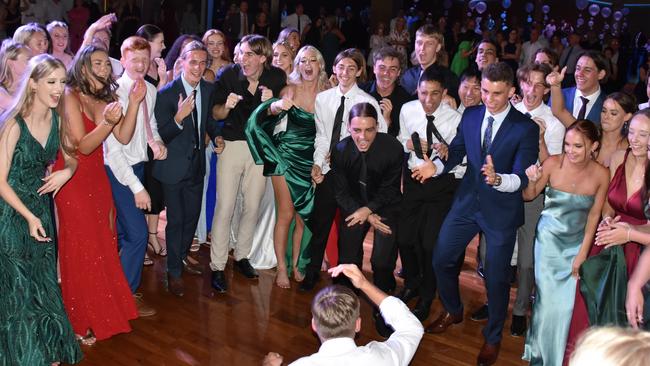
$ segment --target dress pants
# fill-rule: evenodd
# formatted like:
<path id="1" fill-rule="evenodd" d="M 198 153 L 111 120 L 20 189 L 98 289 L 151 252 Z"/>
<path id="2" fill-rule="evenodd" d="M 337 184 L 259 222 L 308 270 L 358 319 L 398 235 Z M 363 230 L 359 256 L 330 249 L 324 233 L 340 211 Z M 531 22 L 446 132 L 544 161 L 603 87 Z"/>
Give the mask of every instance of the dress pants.
<path id="1" fill-rule="evenodd" d="M 183 265 L 182 261 L 186 258 L 194 236 L 200 213 L 203 188 L 203 175 L 199 174 L 200 154 L 203 153 L 196 149 L 192 155 L 190 168 L 186 177 L 174 184 L 163 183 L 164 200 L 166 208 L 167 225 L 165 230 L 167 250 L 167 273 L 174 278 L 178 278 L 182 275 Z"/>
<path id="2" fill-rule="evenodd" d="M 513 308 L 513 315 L 522 316 L 526 315 L 530 304 L 530 296 L 535 285 L 534 270 L 534 244 L 537 224 L 543 210 L 544 194 L 540 194 L 534 200 L 524 203 L 524 210 L 525 220 L 524 225 L 520 226 L 517 232 L 517 251 L 518 283 L 517 294 Z"/>
<path id="3" fill-rule="evenodd" d="M 315 190 L 314 205 L 309 223 L 312 232 L 312 236 L 307 249 L 310 258 L 310 262 L 306 268 L 306 274 L 318 275 L 320 271 L 332 223 L 336 214 L 336 210 L 338 206 L 334 194 L 334 173 L 328 172 L 321 183 L 317 185 Z"/>
<path id="4" fill-rule="evenodd" d="M 371 257 L 371 263 L 373 274 L 373 282 L 378 288 L 387 293 L 391 293 L 395 289 L 396 283 L 393 273 L 397 258 L 397 245 L 396 241 L 397 229 L 397 219 L 399 215 L 399 205 L 395 205 L 398 207 L 391 207 L 387 209 L 376 212 L 382 218 L 382 222 L 389 226 L 393 232 L 389 235 L 384 234 L 375 229 L 374 236 L 373 247 Z M 363 261 L 363 242 L 366 235 L 371 226 L 369 223 L 359 224 L 349 227 L 343 221 L 339 227 L 338 249 L 339 247 L 339 264 L 351 263 L 357 265 L 361 270 Z M 341 217 L 345 218 L 354 212 L 346 212 L 342 210 Z"/>
<path id="5" fill-rule="evenodd" d="M 445 174 L 428 180 L 423 184 L 411 178 L 409 169 L 405 169 L 403 180 L 404 192 L 401 207 L 398 229 L 398 243 L 404 279 L 406 288 L 419 290 L 420 297 L 425 301 L 434 301 L 436 290 L 436 279 L 432 263 L 433 259 L 433 252 L 443 222 L 451 206 L 455 192 L 459 184 L 459 180 L 455 179 L 454 174 Z"/>
<path id="6" fill-rule="evenodd" d="M 136 292 L 140 284 L 144 257 L 147 248 L 148 232 L 144 211 L 136 207 L 134 196 L 129 187 L 121 184 L 114 175 L 109 167 L 105 166 L 109 180 L 116 209 L 117 219 L 117 225 L 118 243 L 122 268 L 132 293 Z M 144 180 L 144 161 L 132 166 L 133 170 L 135 174 L 141 182 Z"/>
<path id="7" fill-rule="evenodd" d="M 439 236 L 438 243 L 434 251 L 434 268 L 437 279 L 439 295 L 445 309 L 452 314 L 462 314 L 463 308 L 459 292 L 458 257 L 462 255 L 469 243 L 480 230 L 486 238 L 486 260 L 484 264 L 488 301 L 490 305 L 488 309 L 488 322 L 483 332 L 486 342 L 493 344 L 500 342 L 508 307 L 510 286 L 509 279 L 509 267 L 516 236 L 517 227 L 500 229 L 493 228 L 488 224 L 480 211 L 477 203 L 470 213 L 458 213 L 452 209 L 447 216 L 442 226 Z"/>
<path id="8" fill-rule="evenodd" d="M 224 151 L 220 154 L 217 166 L 217 202 L 212 224 L 211 260 L 210 265 L 212 271 L 224 270 L 228 257 L 231 227 L 238 192 L 241 192 L 242 200 L 242 210 L 239 222 L 236 245 L 234 249 L 235 260 L 240 260 L 249 257 L 256 228 L 260 203 L 266 187 L 266 178 L 263 174 L 263 166 L 255 164 L 246 141 L 225 141 Z"/>

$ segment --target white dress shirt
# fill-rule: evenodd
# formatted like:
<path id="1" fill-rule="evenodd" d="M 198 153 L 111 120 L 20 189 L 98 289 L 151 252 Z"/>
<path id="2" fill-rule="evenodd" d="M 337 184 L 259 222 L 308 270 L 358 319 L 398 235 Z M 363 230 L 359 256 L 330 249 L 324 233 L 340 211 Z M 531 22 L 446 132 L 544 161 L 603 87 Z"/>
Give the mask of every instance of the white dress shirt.
<path id="1" fill-rule="evenodd" d="M 133 194 L 140 192 L 144 187 L 136 175 L 134 174 L 132 166 L 141 162 L 148 161 L 147 150 L 147 137 L 145 128 L 144 105 L 144 99 L 140 106 L 138 112 L 133 136 L 128 144 L 125 145 L 120 143 L 113 134 L 110 134 L 103 143 L 104 163 L 109 167 L 119 183 L 129 187 Z M 154 108 L 156 101 L 157 92 L 156 87 L 149 83 L 145 82 L 147 89 L 145 98 L 147 105 L 152 136 L 155 141 L 163 141 L 158 133 L 156 120 L 154 114 Z M 116 92 L 119 101 L 123 107 L 123 112 L 125 115 L 129 102 L 129 95 L 134 82 L 125 74 L 117 80 L 118 88 Z"/>
<path id="2" fill-rule="evenodd" d="M 586 110 L 584 117 L 587 118 L 597 99 L 602 91 L 601 91 L 600 86 L 596 92 L 588 96 L 584 96 L 581 91 L 576 88 L 574 97 L 572 114 L 576 119 L 582 106 L 582 99 L 579 97 L 583 96 L 589 100 Z"/>
<path id="3" fill-rule="evenodd" d="M 646 103 L 639 104 L 638 109 L 641 110 L 646 109 L 650 106 L 650 102 L 646 102 Z"/>
<path id="4" fill-rule="evenodd" d="M 391 325 L 395 331 L 385 342 L 373 341 L 364 346 L 357 346 L 352 338 L 347 337 L 330 339 L 323 342 L 318 352 L 309 356 L 301 358 L 290 364 L 290 366 L 402 366 L 408 365 L 417 349 L 423 334 L 423 328 L 421 324 L 404 303 L 395 297 L 390 296 L 383 300 L 379 307 L 382 315 L 387 323 Z"/>
<path id="5" fill-rule="evenodd" d="M 466 108 L 462 102 L 458 105 L 457 112 L 461 114 L 461 116 Z"/>
<path id="6" fill-rule="evenodd" d="M 322 174 L 326 174 L 330 169 L 328 158 L 335 116 L 341 101 L 341 97 L 345 95 L 345 102 L 343 116 L 343 123 L 339 141 L 350 135 L 348 128 L 348 118 L 351 107 L 359 103 L 365 102 L 369 103 L 375 107 L 377 111 L 379 132 L 387 132 L 387 125 L 380 108 L 375 98 L 365 92 L 355 84 L 346 94 L 342 94 L 339 87 L 331 88 L 317 94 L 315 102 L 315 120 L 316 130 L 314 160 L 314 164 L 320 166 L 322 170 Z"/>
<path id="7" fill-rule="evenodd" d="M 404 151 L 408 153 L 407 142 L 411 140 L 411 134 L 417 132 L 421 139 L 426 140 L 427 136 L 426 128 L 427 124 L 426 114 L 419 100 L 414 100 L 403 105 L 400 112 L 400 131 L 398 139 L 404 146 Z M 456 135 L 457 129 L 462 115 L 445 103 L 441 103 L 436 110 L 432 114 L 435 118 L 433 122 L 440 134 L 448 145 Z M 424 160 L 418 158 L 414 152 L 410 151 L 408 162 L 408 168 L 412 170 L 420 165 L 424 164 Z M 462 165 L 458 165 L 450 172 L 455 174 L 456 178 L 462 178 L 466 167 Z M 433 138 L 434 143 L 440 143 L 440 141 L 434 135 Z M 438 156 L 437 152 L 434 150 L 432 157 Z"/>
<path id="8" fill-rule="evenodd" d="M 544 138 L 548 151 L 550 155 L 557 155 L 562 153 L 565 128 L 563 124 L 552 114 L 551 107 L 543 103 L 531 111 L 528 110 L 522 101 L 514 105 L 517 110 L 524 114 L 529 113 L 533 117 L 538 117 L 545 121 L 546 127 Z"/>
<path id="9" fill-rule="evenodd" d="M 281 25 L 282 28 L 292 27 L 293 28 L 297 28 L 301 36 L 305 28 L 308 24 L 311 24 L 311 20 L 309 16 L 305 14 L 298 15 L 297 13 L 293 13 L 282 20 Z M 298 18 L 300 18 L 300 29 L 298 29 L 298 23 Z"/>

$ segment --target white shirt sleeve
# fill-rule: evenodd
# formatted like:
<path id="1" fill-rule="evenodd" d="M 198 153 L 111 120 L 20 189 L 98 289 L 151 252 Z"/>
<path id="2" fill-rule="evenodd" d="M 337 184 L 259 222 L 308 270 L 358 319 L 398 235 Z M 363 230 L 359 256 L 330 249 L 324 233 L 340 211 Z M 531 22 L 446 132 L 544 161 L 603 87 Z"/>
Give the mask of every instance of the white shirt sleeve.
<path id="1" fill-rule="evenodd" d="M 405 154 L 410 152 L 407 147 L 407 143 L 411 138 L 411 137 L 407 128 L 407 117 L 404 112 L 405 112 L 404 108 L 402 108 L 400 112 L 399 119 L 400 128 L 398 138 L 399 142 L 402 143 L 404 150 Z"/>
<path id="2" fill-rule="evenodd" d="M 316 135 L 314 145 L 315 148 L 314 153 L 314 164 L 320 166 L 323 170 L 326 158 L 329 151 L 329 144 L 328 133 L 326 130 L 326 126 L 322 116 L 324 116 L 326 106 L 322 105 L 322 100 L 317 95 L 315 103 L 315 119 Z"/>
<path id="3" fill-rule="evenodd" d="M 501 184 L 498 186 L 493 186 L 497 191 L 501 192 L 505 192 L 509 193 L 517 191 L 521 185 L 521 181 L 518 175 L 514 174 L 501 174 L 497 173 L 497 175 L 501 176 L 502 180 Z"/>
<path id="4" fill-rule="evenodd" d="M 383 300 L 379 307 L 382 315 L 385 321 L 394 328 L 395 332 L 384 343 L 374 343 L 373 345 L 378 345 L 386 346 L 389 350 L 394 361 L 396 361 L 395 365 L 408 365 L 412 359 L 418 347 L 424 332 L 423 327 L 419 320 L 414 316 L 406 305 L 400 300 L 392 296 L 390 296 Z"/>

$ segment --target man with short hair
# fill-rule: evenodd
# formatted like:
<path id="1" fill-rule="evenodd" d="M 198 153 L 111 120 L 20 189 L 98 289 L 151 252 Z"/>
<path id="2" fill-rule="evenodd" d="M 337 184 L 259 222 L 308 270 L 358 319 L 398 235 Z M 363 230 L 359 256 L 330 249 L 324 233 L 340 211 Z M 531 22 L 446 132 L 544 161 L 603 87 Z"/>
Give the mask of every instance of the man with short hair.
<path id="1" fill-rule="evenodd" d="M 312 237 L 308 247 L 310 262 L 307 266 L 305 278 L 299 287 L 301 291 L 311 291 L 318 280 L 331 225 L 335 215 L 337 207 L 334 174 L 330 173 L 331 154 L 340 140 L 349 136 L 348 122 L 349 113 L 352 106 L 364 102 L 370 103 L 377 110 L 381 110 L 375 99 L 358 87 L 357 81 L 365 64 L 363 55 L 359 50 L 350 48 L 340 52 L 336 57 L 334 62 L 333 71 L 338 81 L 338 85 L 317 94 L 315 102 L 315 113 L 316 135 L 315 140 L 314 163 L 312 169 L 312 179 L 316 185 L 313 214 L 311 220 Z M 387 132 L 387 126 L 383 115 L 378 114 L 378 132 Z"/>
<path id="2" fill-rule="evenodd" d="M 263 166 L 256 165 L 250 152 L 244 131 L 246 123 L 252 113 L 260 104 L 278 94 L 286 84 L 286 74 L 281 70 L 271 65 L 272 55 L 272 47 L 269 40 L 259 35 L 249 35 L 242 39 L 240 45 L 240 62 L 226 67 L 222 71 L 216 84 L 212 114 L 216 120 L 224 120 L 224 126 L 215 144 L 219 157 L 217 168 L 217 202 L 213 219 L 211 253 L 212 287 L 219 292 L 226 292 L 228 288 L 224 272 L 228 257 L 231 228 L 237 195 L 240 191 L 243 201 L 243 208 L 237 235 L 237 243 L 234 249 L 235 268 L 247 278 L 254 279 L 258 277 L 257 271 L 253 268 L 248 260 L 258 217 L 259 206 L 266 186 L 266 179 L 263 175 Z"/>
<path id="3" fill-rule="evenodd" d="M 460 83 L 458 91 L 459 97 L 461 102 L 456 111 L 462 114 L 467 107 L 478 105 L 481 103 L 481 90 L 480 81 L 481 77 L 479 72 L 472 68 L 468 68 L 460 75 Z"/>
<path id="4" fill-rule="evenodd" d="M 392 47 L 383 47 L 376 52 L 373 57 L 373 71 L 376 79 L 361 86 L 362 89 L 376 99 L 380 106 L 382 114 L 388 125 L 388 134 L 395 137 L 398 135 L 400 126 L 399 121 L 399 114 L 403 104 L 413 99 L 401 86 L 396 83 L 401 71 L 400 54 Z"/>
<path id="5" fill-rule="evenodd" d="M 444 47 L 444 37 L 432 24 L 425 24 L 416 31 L 415 44 L 415 55 L 418 62 L 417 66 L 412 67 L 405 71 L 400 80 L 400 84 L 410 95 L 415 95 L 419 78 L 423 71 L 430 67 L 434 68 L 444 76 L 446 85 L 451 97 L 458 99 L 457 93 L 458 87 L 458 77 L 446 67 L 436 64 L 438 58 L 438 54 Z"/>
<path id="6" fill-rule="evenodd" d="M 183 48 L 180 57 L 182 68 L 181 75 L 161 89 L 158 93 L 154 111 L 159 133 L 168 148 L 167 158 L 163 160 L 156 160 L 152 170 L 153 176 L 162 183 L 165 205 L 167 209 L 167 224 L 165 231 L 168 256 L 167 261 L 168 289 L 174 296 L 184 296 L 184 284 L 181 276 L 183 271 L 197 275 L 202 273 L 201 267 L 189 264 L 187 257 L 199 219 L 205 171 L 205 139 L 206 131 L 213 142 L 218 132 L 217 123 L 212 117 L 209 106 L 213 91 L 213 85 L 202 79 L 207 63 L 207 50 L 201 42 L 192 41 Z"/>
<path id="7" fill-rule="evenodd" d="M 568 47 L 565 47 L 559 58 L 559 69 L 567 68 L 566 74 L 561 86 L 564 88 L 572 87 L 576 85 L 575 80 L 575 69 L 578 59 L 585 51 L 580 44 L 581 37 L 578 33 L 574 32 L 567 37 L 568 43 Z"/>
<path id="8" fill-rule="evenodd" d="M 421 324 L 409 311 L 407 306 L 400 300 L 387 294 L 367 280 L 355 264 L 342 264 L 327 271 L 334 277 L 344 274 L 356 289 L 361 290 L 372 303 L 379 307 L 382 315 L 396 331 L 384 342 L 373 341 L 364 346 L 357 346 L 354 340 L 356 333 L 361 330 L 360 304 L 359 298 L 350 288 L 336 285 L 329 286 L 321 290 L 312 301 L 311 309 L 312 315 L 311 327 L 322 343 L 318 352 L 306 357 L 301 358 L 290 364 L 292 366 L 305 366 L 310 365 L 327 366 L 339 364 L 385 366 L 407 366 L 411 361 L 420 343 L 423 333 Z M 264 359 L 264 366 L 282 366 L 283 357 L 271 351 Z"/>
<path id="9" fill-rule="evenodd" d="M 282 20 L 281 25 L 282 28 L 293 28 L 297 29 L 300 35 L 301 39 L 303 38 L 303 33 L 308 25 L 311 24 L 311 18 L 306 14 L 304 14 L 304 5 L 298 1 L 295 6 L 295 12 L 289 15 Z"/>
<path id="10" fill-rule="evenodd" d="M 477 48 L 475 61 L 479 71 L 480 72 L 484 70 L 484 68 L 499 61 L 497 55 L 497 49 L 496 44 L 489 40 L 482 40 L 479 44 Z"/>
<path id="11" fill-rule="evenodd" d="M 523 202 L 521 191 L 529 182 L 524 171 L 537 160 L 539 128 L 526 116 L 512 107 L 509 100 L 514 93 L 512 69 L 506 63 L 500 62 L 486 67 L 483 71 L 481 83 L 483 105 L 469 108 L 464 112 L 456 136 L 450 144 L 447 162 L 425 158 L 425 163 L 414 170 L 413 177 L 421 181 L 449 171 L 461 163 L 463 157 L 467 155 L 468 166 L 451 208 L 442 226 L 434 253 L 433 265 L 435 270 L 440 298 L 445 310 L 426 330 L 431 333 L 442 333 L 451 326 L 463 321 L 463 306 L 460 298 L 459 285 L 458 259 L 478 232 L 482 232 L 486 239 L 487 252 L 485 269 L 488 299 L 490 304 L 487 326 L 482 330 L 485 340 L 477 359 L 477 365 L 492 365 L 497 361 L 509 300 L 509 268 L 515 242 L 517 228 L 523 224 Z"/>
<path id="12" fill-rule="evenodd" d="M 530 35 L 530 39 L 522 44 L 521 48 L 521 52 L 519 65 L 523 66 L 534 61 L 533 57 L 537 50 L 544 47 L 545 45 L 542 39 L 540 30 L 538 26 L 534 26 L 531 30 Z"/>

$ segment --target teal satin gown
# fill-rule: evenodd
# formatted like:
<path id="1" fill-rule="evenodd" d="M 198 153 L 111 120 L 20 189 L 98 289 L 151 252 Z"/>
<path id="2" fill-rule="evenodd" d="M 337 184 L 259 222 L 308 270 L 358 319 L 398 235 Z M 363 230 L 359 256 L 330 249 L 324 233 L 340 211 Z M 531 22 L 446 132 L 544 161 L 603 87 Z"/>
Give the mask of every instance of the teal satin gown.
<path id="1" fill-rule="evenodd" d="M 572 263 L 583 241 L 588 214 L 594 202 L 594 196 L 573 194 L 553 189 L 549 185 L 546 189 L 544 209 L 538 222 L 534 249 L 535 265 L 536 299 L 533 308 L 531 322 L 526 338 L 523 359 L 530 361 L 530 365 L 548 365 L 553 366 L 562 364 L 574 303 L 577 281 L 572 275 Z"/>
<path id="2" fill-rule="evenodd" d="M 314 190 L 311 183 L 311 169 L 313 164 L 314 142 L 316 131 L 315 126 L 314 115 L 299 108 L 294 107 L 275 116 L 266 113 L 271 104 L 279 99 L 273 98 L 258 106 L 247 122 L 245 131 L 252 156 L 256 164 L 264 166 L 264 176 L 284 176 L 296 211 L 305 223 L 305 229 L 302 240 L 298 268 L 303 272 L 309 261 L 307 246 L 312 233 L 307 229 L 314 203 Z M 273 135 L 274 128 L 286 116 L 287 123 L 286 130 Z M 287 263 L 291 263 L 291 243 L 293 224 L 289 234 L 288 259 Z"/>

